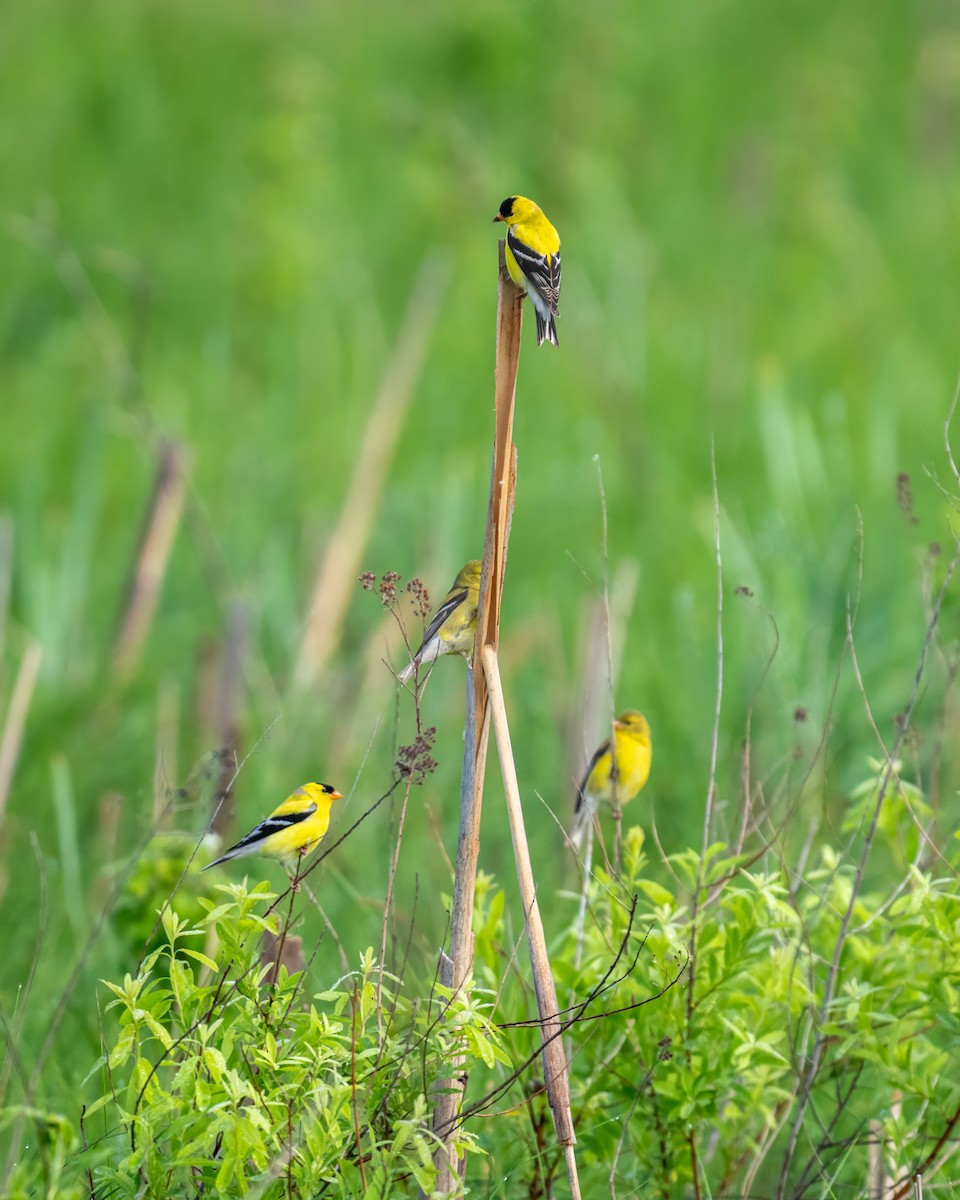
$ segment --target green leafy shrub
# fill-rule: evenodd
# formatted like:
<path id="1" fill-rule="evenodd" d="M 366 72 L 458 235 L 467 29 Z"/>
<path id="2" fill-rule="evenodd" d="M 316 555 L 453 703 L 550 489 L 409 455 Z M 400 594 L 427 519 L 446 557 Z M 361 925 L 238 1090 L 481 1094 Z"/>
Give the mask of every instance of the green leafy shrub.
<path id="1" fill-rule="evenodd" d="M 427 1004 L 409 1000 L 395 977 L 380 970 L 371 951 L 329 989 L 309 999 L 303 995 L 303 973 L 288 974 L 260 958 L 261 935 L 279 932 L 273 896 L 264 883 L 250 890 L 241 885 L 221 888 L 226 897 L 193 929 L 168 909 L 163 913 L 164 944 L 146 957 L 136 975 L 105 985 L 114 996 L 107 1007 L 119 1018 L 108 1049 L 91 1072 L 105 1088 L 85 1110 L 84 1134 L 91 1147 L 81 1158 L 98 1194 L 164 1197 L 205 1193 L 230 1196 L 382 1194 L 366 1190 L 398 1181 L 431 1190 L 435 1144 L 428 1130 L 429 1093 L 442 1079 L 454 1054 L 490 1067 L 502 1055 L 498 1035 L 485 1014 L 491 1003 L 473 991 L 452 1000 L 438 985 Z M 474 1136 L 461 1129 L 456 1147 L 478 1149 Z"/>
<path id="2" fill-rule="evenodd" d="M 955 845 L 938 872 L 907 861 L 890 885 L 883 870 L 859 892 L 848 928 L 842 925 L 858 872 L 850 857 L 824 845 L 802 879 L 773 859 L 733 855 L 722 845 L 672 856 L 673 888 L 652 879 L 641 828 L 626 830 L 619 875 L 598 871 L 591 885 L 583 946 L 572 924 L 552 950 L 569 1054 L 578 1161 L 584 1195 L 772 1194 L 829 1196 L 860 1188 L 880 1164 L 890 1197 L 920 1166 L 933 1174 L 947 1152 L 960 1107 L 958 988 L 960 904 Z M 194 927 L 168 908 L 162 918 L 163 941 L 123 983 L 106 983 L 105 1052 L 89 1075 L 103 1085 L 80 1119 L 30 1109 L 6 1113 L 28 1132 L 22 1161 L 11 1176 L 11 1195 L 33 1195 L 42 1178 L 46 1195 L 64 1200 L 79 1196 L 364 1196 L 429 1194 L 434 1180 L 431 1103 L 460 1056 L 470 1080 L 455 1150 L 474 1153 L 467 1182 L 481 1194 L 548 1196 L 564 1168 L 538 1073 L 539 1031 L 504 893 L 491 876 L 480 874 L 475 904 L 476 981 L 455 998 L 435 981 L 419 990 L 381 968 L 371 951 L 317 995 L 305 995 L 306 971 L 290 974 L 261 959 L 261 935 L 283 934 L 275 897 L 264 884 L 226 886 Z M 924 811 L 922 795 L 894 788 L 876 849 L 898 863 L 905 837 L 904 812 Z M 816 1071 L 804 1082 L 818 1037 L 823 1049 Z M 854 791 L 877 799 L 875 778 Z"/>
<path id="3" fill-rule="evenodd" d="M 762 868 L 716 844 L 702 861 L 690 850 L 671 858 L 677 889 L 650 881 L 640 828 L 627 831 L 620 880 L 600 871 L 588 894 L 594 920 L 587 930 L 582 967 L 576 969 L 573 934 L 553 958 L 561 990 L 587 1006 L 570 1012 L 571 1085 L 585 1195 L 613 1185 L 625 1194 L 673 1195 L 686 1192 L 694 1180 L 710 1194 L 775 1194 L 782 1168 L 786 1194 L 830 1195 L 865 1186 L 875 1148 L 888 1184 L 903 1184 L 920 1166 L 935 1167 L 960 1113 L 960 1023 L 956 1017 L 960 959 L 960 893 L 956 853 L 935 872 L 909 863 L 893 885 L 861 892 L 848 930 L 840 929 L 857 870 L 848 858 L 825 846 L 802 879 L 774 862 Z M 810 1086 L 794 1155 L 785 1159 L 790 1132 L 816 1036 L 823 1037 L 823 1055 Z M 835 953 L 838 965 L 832 1000 L 827 1004 L 827 983 Z M 903 797 L 891 793 L 886 804 L 902 811 Z M 903 834 L 892 818 L 884 823 L 895 839 Z"/>

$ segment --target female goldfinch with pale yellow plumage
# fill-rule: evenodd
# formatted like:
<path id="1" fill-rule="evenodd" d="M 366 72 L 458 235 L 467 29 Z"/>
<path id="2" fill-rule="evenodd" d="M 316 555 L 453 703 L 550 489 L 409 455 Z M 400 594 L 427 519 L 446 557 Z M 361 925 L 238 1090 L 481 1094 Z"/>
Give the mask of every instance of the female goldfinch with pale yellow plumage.
<path id="1" fill-rule="evenodd" d="M 282 860 L 288 867 L 295 867 L 304 855 L 319 845 L 328 831 L 332 804 L 343 797 L 332 785 L 310 782 L 297 789 L 240 841 L 204 868 L 205 870 L 235 858 L 255 854 L 261 854 Z"/>
<path id="2" fill-rule="evenodd" d="M 555 317 L 559 315 L 558 307 L 561 283 L 560 239 L 557 231 L 537 204 L 525 197 L 511 196 L 504 200 L 493 220 L 508 225 L 504 258 L 508 272 L 514 283 L 529 295 L 535 309 L 538 347 L 546 340 L 558 347 Z"/>
<path id="3" fill-rule="evenodd" d="M 397 677 L 404 684 L 420 669 L 446 654 L 458 654 L 468 657 L 473 654 L 481 576 L 481 561 L 472 559 L 461 568 L 451 588 L 426 629 L 421 643 L 408 664 Z"/>
<path id="4" fill-rule="evenodd" d="M 637 795 L 647 782 L 651 768 L 652 748 L 649 724 L 642 714 L 633 709 L 620 714 L 613 723 L 613 739 L 606 739 L 596 750 L 587 767 L 577 795 L 574 824 L 569 840 L 577 850 L 601 805 L 609 806 L 615 813 Z"/>

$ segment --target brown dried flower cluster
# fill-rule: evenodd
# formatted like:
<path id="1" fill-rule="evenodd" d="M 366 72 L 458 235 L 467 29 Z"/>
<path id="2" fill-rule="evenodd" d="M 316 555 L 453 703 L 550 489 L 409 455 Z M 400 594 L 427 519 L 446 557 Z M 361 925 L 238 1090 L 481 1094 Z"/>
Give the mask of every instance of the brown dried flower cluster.
<path id="1" fill-rule="evenodd" d="M 432 609 L 428 590 L 419 578 L 416 577 L 407 582 L 406 591 L 414 598 L 414 614 L 424 620 L 429 615 Z"/>
<path id="2" fill-rule="evenodd" d="M 386 608 L 391 608 L 396 605 L 397 597 L 397 584 L 402 576 L 396 571 L 388 571 L 381 577 L 378 589 L 382 605 Z M 365 590 L 372 591 L 377 581 L 374 572 L 364 572 L 358 577 L 358 581 Z"/>
<path id="3" fill-rule="evenodd" d="M 432 750 L 436 735 L 436 727 L 430 727 L 423 730 L 411 744 L 400 747 L 395 766 L 399 774 L 404 778 L 409 777 L 413 785 L 421 786 L 427 776 L 435 770 L 438 764 L 432 756 Z"/>

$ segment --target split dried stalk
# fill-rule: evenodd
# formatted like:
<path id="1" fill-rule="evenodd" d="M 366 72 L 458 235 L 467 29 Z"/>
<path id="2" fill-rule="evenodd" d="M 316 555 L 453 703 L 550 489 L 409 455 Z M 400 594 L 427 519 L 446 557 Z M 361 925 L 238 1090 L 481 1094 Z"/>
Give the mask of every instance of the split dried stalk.
<path id="1" fill-rule="evenodd" d="M 564 1052 L 558 1001 L 549 961 L 544 930 L 538 904 L 531 862 L 496 650 L 490 645 L 483 648 L 483 665 L 490 697 L 493 725 L 497 743 L 522 902 L 542 1038 L 544 1078 L 557 1136 L 562 1146 L 573 1145 L 576 1141 L 571 1112 L 566 1058 Z"/>
<path id="2" fill-rule="evenodd" d="M 516 382 L 519 360 L 523 295 L 506 274 L 501 241 L 498 292 L 495 378 L 495 433 L 487 523 L 485 535 L 473 669 L 468 671 L 460 818 L 450 938 L 450 956 L 442 959 L 440 981 L 456 993 L 472 975 L 474 952 L 472 925 L 479 846 L 480 819 L 489 734 L 489 713 L 486 681 L 479 661 L 484 640 L 496 646 L 499 640 L 500 605 L 516 485 L 516 451 L 512 439 Z M 452 1060 L 452 1078 L 444 1081 L 445 1091 L 437 1095 L 433 1129 L 445 1144 L 435 1157 L 438 1173 L 434 1191 L 439 1196 L 454 1191 L 454 1173 L 463 1175 L 466 1160 L 456 1161 L 450 1150 L 467 1081 L 460 1058 Z"/>

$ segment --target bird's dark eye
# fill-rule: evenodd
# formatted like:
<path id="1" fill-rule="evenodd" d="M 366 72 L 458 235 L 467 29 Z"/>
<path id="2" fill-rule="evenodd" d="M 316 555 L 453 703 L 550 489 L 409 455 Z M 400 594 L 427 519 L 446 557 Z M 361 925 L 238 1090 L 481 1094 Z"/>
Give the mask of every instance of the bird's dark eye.
<path id="1" fill-rule="evenodd" d="M 501 205 L 499 211 L 501 216 L 508 219 L 512 214 L 516 197 L 512 196 L 504 200 Z"/>

